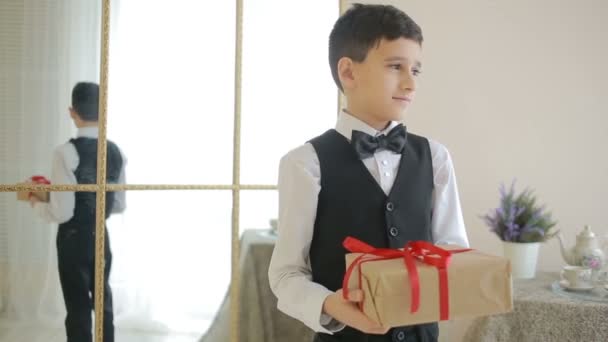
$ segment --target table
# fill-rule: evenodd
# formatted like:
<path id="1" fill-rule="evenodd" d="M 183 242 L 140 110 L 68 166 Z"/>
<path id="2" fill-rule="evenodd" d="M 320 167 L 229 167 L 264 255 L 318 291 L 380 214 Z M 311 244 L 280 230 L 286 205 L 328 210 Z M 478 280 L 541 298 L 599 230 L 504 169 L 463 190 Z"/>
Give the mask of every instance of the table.
<path id="1" fill-rule="evenodd" d="M 241 253 L 239 262 L 240 272 L 240 302 L 239 327 L 240 341 L 247 342 L 312 342 L 313 332 L 302 323 L 284 314 L 277 309 L 277 300 L 270 288 L 267 273 L 276 237 L 270 234 L 268 230 L 246 230 L 242 236 L 240 246 Z M 199 340 L 202 342 L 230 342 L 230 297 L 227 293 L 215 319 L 205 335 Z"/>
<path id="2" fill-rule="evenodd" d="M 514 303 L 514 311 L 507 314 L 476 318 L 467 331 L 463 340 L 468 342 L 485 341 L 499 342 L 514 341 L 521 342 L 564 341 L 608 342 L 608 304 L 578 299 L 558 294 L 551 289 L 551 284 L 560 278 L 558 273 L 541 272 L 537 274 L 536 278 L 528 280 L 515 280 L 513 297 Z"/>

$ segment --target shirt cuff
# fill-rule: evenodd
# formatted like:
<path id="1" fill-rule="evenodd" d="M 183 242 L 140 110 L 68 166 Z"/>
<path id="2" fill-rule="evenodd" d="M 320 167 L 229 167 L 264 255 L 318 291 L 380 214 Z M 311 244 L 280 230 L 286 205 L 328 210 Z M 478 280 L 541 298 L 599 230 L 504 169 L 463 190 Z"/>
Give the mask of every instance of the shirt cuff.
<path id="1" fill-rule="evenodd" d="M 338 321 L 334 319 L 330 316 L 324 313 L 321 313 L 320 322 L 321 326 L 325 329 L 331 333 L 340 332 L 343 328 L 344 330 L 345 325 Z"/>
<path id="2" fill-rule="evenodd" d="M 327 314 L 323 313 L 323 304 L 326 298 L 333 293 L 333 292 L 319 284 L 312 282 L 308 282 L 306 288 L 302 288 L 296 293 L 306 293 L 307 300 L 303 302 L 295 299 L 295 292 L 293 291 L 288 295 L 280 296 L 277 305 L 279 310 L 294 318 L 299 320 L 312 330 L 319 333 L 332 334 L 343 329 L 344 325 L 337 321 Z"/>
<path id="3" fill-rule="evenodd" d="M 323 312 L 323 305 L 326 299 L 330 295 L 334 293 L 330 291 L 325 288 L 322 294 L 321 292 L 318 297 L 310 304 L 314 305 L 314 309 L 317 314 L 318 320 L 317 318 L 318 326 L 316 327 L 312 327 L 315 331 L 330 334 L 341 331 L 345 326 L 345 325 Z M 312 306 L 310 310 L 313 310 Z"/>

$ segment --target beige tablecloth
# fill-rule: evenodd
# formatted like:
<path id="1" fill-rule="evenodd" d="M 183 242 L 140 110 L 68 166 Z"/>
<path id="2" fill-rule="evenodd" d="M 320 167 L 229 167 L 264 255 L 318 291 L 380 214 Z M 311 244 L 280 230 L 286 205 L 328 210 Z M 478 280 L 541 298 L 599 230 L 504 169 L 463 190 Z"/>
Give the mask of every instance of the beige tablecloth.
<path id="1" fill-rule="evenodd" d="M 467 331 L 464 341 L 471 342 L 481 341 L 502 342 L 512 341 L 523 342 L 560 342 L 564 341 L 583 342 L 608 342 L 608 304 L 569 297 L 556 293 L 551 288 L 551 284 L 560 277 L 557 273 L 539 273 L 534 280 L 514 280 L 514 311 L 508 314 L 477 318 Z"/>
<path id="2" fill-rule="evenodd" d="M 534 280 L 515 280 L 514 285 L 514 303 L 515 309 L 512 313 L 475 319 L 465 335 L 463 342 L 512 342 L 559 342 L 563 341 L 590 342 L 608 342 L 608 304 L 588 301 L 567 297 L 554 293 L 551 289 L 551 284 L 560 277 L 555 273 L 539 273 Z M 278 311 L 276 307 L 277 301 L 268 284 L 267 272 L 275 240 L 273 236 L 262 230 L 249 230 L 244 233 L 241 242 L 241 252 L 240 267 L 241 272 L 239 329 L 241 342 L 311 342 L 313 332 L 298 321 Z M 230 299 L 227 294 L 213 324 L 200 342 L 230 342 Z M 448 329 L 442 328 L 442 340 L 452 341 Z"/>
<path id="3" fill-rule="evenodd" d="M 240 342 L 312 342 L 313 332 L 300 322 L 282 313 L 276 308 L 277 300 L 271 291 L 267 276 L 269 264 L 274 246 L 275 238 L 264 230 L 249 230 L 244 232 L 241 241 L 240 276 L 241 280 L 240 287 L 240 309 L 239 320 Z M 208 331 L 200 342 L 230 342 L 230 298 L 227 294 L 215 319 Z"/>

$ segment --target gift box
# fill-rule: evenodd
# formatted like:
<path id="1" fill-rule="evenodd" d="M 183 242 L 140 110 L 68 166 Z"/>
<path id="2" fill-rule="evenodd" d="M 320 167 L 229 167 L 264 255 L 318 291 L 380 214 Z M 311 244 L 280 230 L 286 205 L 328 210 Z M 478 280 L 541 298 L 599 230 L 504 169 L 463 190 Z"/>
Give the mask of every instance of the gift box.
<path id="1" fill-rule="evenodd" d="M 18 191 L 17 194 L 17 200 L 22 201 L 29 201 L 29 197 L 31 192 L 27 191 Z M 21 185 L 29 184 L 31 183 L 18 183 L 16 184 Z"/>
<path id="2" fill-rule="evenodd" d="M 360 309 L 372 320 L 385 326 L 393 327 L 504 313 L 513 311 L 511 269 L 508 259 L 456 246 L 437 246 L 421 241 L 408 243 L 403 249 L 377 249 L 353 238 L 346 238 L 344 245 L 351 253 L 346 255 L 347 271 L 343 281 L 344 297 L 348 297 L 348 291 L 354 289 L 363 289 L 364 299 L 359 305 Z"/>
<path id="3" fill-rule="evenodd" d="M 29 201 L 30 196 L 36 196 L 40 201 L 45 202 L 49 202 L 49 192 L 39 192 L 21 191 L 17 191 L 17 200 L 24 201 Z M 27 183 L 18 183 L 21 184 L 50 184 L 50 181 L 46 177 L 42 176 L 32 176 Z"/>

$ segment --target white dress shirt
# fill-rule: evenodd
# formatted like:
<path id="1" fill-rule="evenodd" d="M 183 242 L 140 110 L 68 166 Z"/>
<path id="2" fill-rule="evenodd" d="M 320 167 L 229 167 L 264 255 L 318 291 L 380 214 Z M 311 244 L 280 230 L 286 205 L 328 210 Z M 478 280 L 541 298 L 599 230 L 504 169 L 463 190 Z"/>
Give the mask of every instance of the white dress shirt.
<path id="1" fill-rule="evenodd" d="M 301 321 L 316 332 L 332 333 L 340 330 L 345 326 L 321 312 L 325 298 L 333 292 L 322 285 L 312 281 L 312 274 L 309 255 L 317 209 L 318 197 L 321 188 L 319 159 L 313 147 L 309 142 L 286 154 L 280 161 L 278 186 L 279 194 L 278 236 L 268 272 L 271 289 L 277 297 L 279 310 Z M 454 170 L 448 150 L 438 142 L 429 139 L 433 169 L 434 189 L 432 195 L 432 218 L 431 227 L 434 244 L 455 244 L 465 247 L 469 245 L 462 214 Z M 385 149 L 362 161 L 386 194 L 390 193 L 402 155 Z M 350 140 L 352 131 L 357 130 L 375 136 L 388 133 L 399 122 L 392 122 L 384 131 L 378 131 L 345 112 L 341 112 L 337 120 L 336 131 Z"/>
<path id="2" fill-rule="evenodd" d="M 34 208 L 38 215 L 45 221 L 49 223 L 64 223 L 70 220 L 74 214 L 75 204 L 75 193 L 68 191 L 59 191 L 55 192 L 50 192 L 50 199 L 48 203 L 42 202 L 36 202 Z M 57 147 L 54 152 L 53 157 L 51 174 L 50 178 L 51 184 L 66 185 L 78 184 L 74 173 L 79 164 L 79 157 L 75 147 L 72 143 L 68 142 Z M 126 195 L 124 191 L 115 192 L 115 198 L 114 205 L 112 209 L 112 213 L 119 213 L 124 211 L 126 207 Z M 83 127 L 78 129 L 77 137 L 98 138 L 98 127 Z M 125 172 L 126 158 L 121 150 L 123 165 L 119 175 L 118 184 L 125 184 Z"/>

